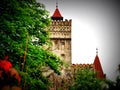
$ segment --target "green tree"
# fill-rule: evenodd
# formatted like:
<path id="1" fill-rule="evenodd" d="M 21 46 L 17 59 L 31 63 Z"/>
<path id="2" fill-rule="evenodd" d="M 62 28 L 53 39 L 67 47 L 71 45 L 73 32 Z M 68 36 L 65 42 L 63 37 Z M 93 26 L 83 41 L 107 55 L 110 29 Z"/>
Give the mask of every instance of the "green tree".
<path id="1" fill-rule="evenodd" d="M 120 89 L 120 65 L 119 63 L 118 68 L 119 74 L 116 79 L 116 89 L 120 90 L 118 89 Z"/>
<path id="2" fill-rule="evenodd" d="M 52 53 L 48 50 L 46 50 L 41 46 L 46 45 L 50 45 L 49 32 L 49 31 L 44 28 L 47 28 L 50 24 L 51 20 L 49 17 L 49 12 L 46 10 L 44 5 L 40 3 L 37 3 L 36 0 L 0 0 L 0 59 L 3 59 L 5 55 L 9 55 L 10 56 L 10 60 L 13 64 L 14 67 L 21 73 L 22 77 L 22 81 L 21 86 L 24 88 L 22 89 L 31 90 L 38 90 L 43 89 L 45 90 L 49 84 L 47 78 L 45 78 L 42 74 L 42 67 L 49 67 L 54 70 L 57 74 L 60 74 L 59 70 L 62 63 L 59 57 L 58 57 Z"/>
<path id="3" fill-rule="evenodd" d="M 74 84 L 71 88 L 70 86 L 70 90 L 101 90 L 101 80 L 97 78 L 96 77 L 96 73 L 92 70 L 88 68 L 83 68 L 85 69 L 78 68 L 76 73 L 75 78 Z"/>
<path id="4" fill-rule="evenodd" d="M 107 85 L 109 87 L 104 90 L 120 90 L 120 65 L 119 63 L 117 71 L 119 72 L 118 77 L 117 75 L 116 81 L 111 81 L 113 80 L 106 79 L 105 82 Z"/>

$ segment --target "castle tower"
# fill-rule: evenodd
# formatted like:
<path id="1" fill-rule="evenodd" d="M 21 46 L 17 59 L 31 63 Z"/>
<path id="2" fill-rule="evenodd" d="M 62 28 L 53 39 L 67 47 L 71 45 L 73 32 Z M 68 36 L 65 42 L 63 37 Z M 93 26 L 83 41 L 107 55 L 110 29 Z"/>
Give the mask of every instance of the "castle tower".
<path id="1" fill-rule="evenodd" d="M 60 57 L 63 61 L 64 62 L 68 64 L 71 64 L 71 25 L 72 21 L 70 20 L 66 20 L 68 19 L 63 20 L 63 18 L 59 10 L 57 4 L 56 7 L 56 11 L 55 9 L 54 13 L 52 17 L 51 16 L 52 22 L 50 26 L 50 38 L 53 44 L 51 51 Z"/>
<path id="2" fill-rule="evenodd" d="M 105 76 L 103 72 L 102 68 L 98 55 L 98 49 L 96 49 L 96 56 L 93 64 L 95 69 L 97 73 L 97 77 L 103 79 L 105 78 Z"/>

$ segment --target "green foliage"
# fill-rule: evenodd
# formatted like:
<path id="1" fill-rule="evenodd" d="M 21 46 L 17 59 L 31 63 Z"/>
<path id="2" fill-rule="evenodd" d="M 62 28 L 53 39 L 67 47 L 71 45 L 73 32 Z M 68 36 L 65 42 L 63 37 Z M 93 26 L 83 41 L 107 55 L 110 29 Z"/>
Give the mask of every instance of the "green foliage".
<path id="1" fill-rule="evenodd" d="M 75 81 L 73 87 L 70 87 L 70 90 L 101 90 L 101 80 L 100 80 L 96 78 L 96 73 L 92 71 L 88 68 L 82 69 L 81 68 L 77 69 L 77 70 L 75 78 Z"/>
<path id="2" fill-rule="evenodd" d="M 42 67 L 49 67 L 54 70 L 57 74 L 60 74 L 59 70 L 62 63 L 60 59 L 55 55 L 49 51 L 42 48 L 43 45 L 49 45 L 50 41 L 49 36 L 49 32 L 46 30 L 44 29 L 46 28 L 50 25 L 51 19 L 49 18 L 49 14 L 44 5 L 40 3 L 38 3 L 34 0 L 0 0 L 0 59 L 3 59 L 5 55 L 9 55 L 10 56 L 10 60 L 13 64 L 14 67 L 20 72 L 22 76 L 22 80 L 21 87 L 23 87 L 23 89 L 30 90 L 39 90 L 41 89 L 45 90 L 49 84 L 49 82 L 42 74 Z"/>
<path id="3" fill-rule="evenodd" d="M 108 86 L 109 87 L 105 90 L 120 90 L 120 65 L 119 63 L 117 71 L 119 72 L 119 73 L 117 77 L 115 82 L 112 81 L 108 79 L 105 80 L 107 81 L 105 81 Z"/>

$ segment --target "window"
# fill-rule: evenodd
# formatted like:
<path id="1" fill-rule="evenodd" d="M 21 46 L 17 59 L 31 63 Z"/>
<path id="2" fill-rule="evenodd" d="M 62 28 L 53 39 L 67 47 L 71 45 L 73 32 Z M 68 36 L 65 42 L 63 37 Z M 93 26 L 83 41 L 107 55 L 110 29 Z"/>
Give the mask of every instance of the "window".
<path id="1" fill-rule="evenodd" d="M 61 42 L 62 45 L 65 45 L 65 42 Z"/>
<path id="2" fill-rule="evenodd" d="M 61 54 L 62 57 L 66 56 L 64 55 L 66 54 Z"/>
<path id="3" fill-rule="evenodd" d="M 65 54 L 61 54 L 62 59 L 65 59 Z"/>

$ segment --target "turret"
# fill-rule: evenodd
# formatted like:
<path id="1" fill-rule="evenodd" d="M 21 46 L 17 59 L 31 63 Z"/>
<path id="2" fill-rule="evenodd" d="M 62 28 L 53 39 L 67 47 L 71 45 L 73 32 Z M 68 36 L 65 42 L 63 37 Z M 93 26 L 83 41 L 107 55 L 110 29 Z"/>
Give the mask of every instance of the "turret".
<path id="1" fill-rule="evenodd" d="M 63 18 L 58 8 L 58 2 L 56 2 L 56 11 L 55 9 L 54 13 L 51 18 L 53 19 L 51 20 L 63 20 Z"/>
<path id="2" fill-rule="evenodd" d="M 94 63 L 93 64 L 95 69 L 97 73 L 97 77 L 103 79 L 105 78 L 105 76 L 103 72 L 102 68 L 98 54 L 98 49 L 96 49 L 96 56 L 94 60 Z"/>

